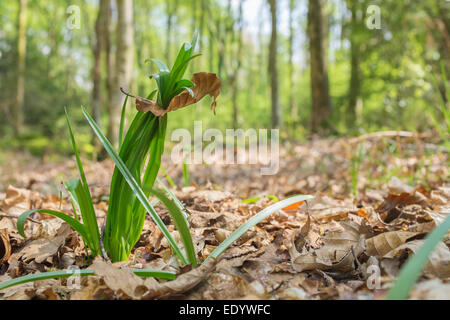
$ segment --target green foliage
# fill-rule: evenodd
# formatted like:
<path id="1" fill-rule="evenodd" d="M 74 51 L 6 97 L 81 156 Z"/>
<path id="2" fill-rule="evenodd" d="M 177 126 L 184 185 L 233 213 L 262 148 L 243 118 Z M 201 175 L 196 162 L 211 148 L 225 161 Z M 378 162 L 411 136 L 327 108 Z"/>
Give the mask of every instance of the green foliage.
<path id="1" fill-rule="evenodd" d="M 440 105 L 439 116 L 437 117 L 434 115 L 435 111 L 433 107 L 430 107 L 429 114 L 433 122 L 434 127 L 439 134 L 446 147 L 450 149 L 450 104 L 446 102 L 443 95 L 448 99 L 450 98 L 450 88 L 448 82 L 447 77 L 443 63 L 441 63 L 441 70 L 443 85 L 443 94 L 439 94 Z M 437 119 L 442 119 L 441 121 Z"/>
<path id="2" fill-rule="evenodd" d="M 350 162 L 350 170 L 352 185 L 352 193 L 355 198 L 357 197 L 357 188 L 360 165 L 363 159 L 363 151 L 361 143 L 358 147 L 357 152 L 353 152 Z"/>

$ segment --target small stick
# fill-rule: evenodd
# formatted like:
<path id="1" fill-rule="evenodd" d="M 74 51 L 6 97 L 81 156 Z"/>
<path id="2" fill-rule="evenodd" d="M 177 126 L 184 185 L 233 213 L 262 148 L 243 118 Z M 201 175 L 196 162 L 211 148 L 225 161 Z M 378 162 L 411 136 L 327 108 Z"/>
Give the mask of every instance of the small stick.
<path id="1" fill-rule="evenodd" d="M 0 218 L 7 218 L 18 219 L 18 217 L 13 215 L 4 214 L 0 214 Z M 35 223 L 41 224 L 43 222 L 30 218 L 26 219 L 28 220 Z"/>
<path id="2" fill-rule="evenodd" d="M 120 86 L 120 91 L 127 96 L 137 99 L 135 98 L 137 97 L 128 93 L 121 87 Z"/>

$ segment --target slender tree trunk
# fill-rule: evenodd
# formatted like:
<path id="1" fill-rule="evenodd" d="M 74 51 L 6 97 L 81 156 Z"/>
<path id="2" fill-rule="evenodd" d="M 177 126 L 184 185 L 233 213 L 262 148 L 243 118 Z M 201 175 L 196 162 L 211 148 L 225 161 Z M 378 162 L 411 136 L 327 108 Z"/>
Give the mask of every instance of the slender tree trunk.
<path id="1" fill-rule="evenodd" d="M 167 62 L 169 62 L 171 58 L 171 49 L 172 31 L 173 21 L 178 5 L 178 0 L 172 0 L 166 2 L 167 16 L 167 23 L 166 44 L 166 58 Z M 173 3 L 173 7 L 169 4 Z"/>
<path id="2" fill-rule="evenodd" d="M 295 0 L 290 0 L 289 5 L 289 37 L 288 41 L 289 61 L 289 70 L 288 68 L 289 76 L 289 106 L 291 117 L 291 123 L 294 128 L 296 122 L 298 118 L 298 111 L 297 104 L 295 100 L 294 87 L 295 89 L 294 68 L 293 58 L 294 52 L 293 48 L 294 40 L 294 24 L 293 13 L 295 9 L 295 4 L 296 6 Z"/>
<path id="3" fill-rule="evenodd" d="M 95 25 L 95 43 L 93 51 L 94 57 L 94 61 L 92 73 L 93 86 L 92 95 L 92 101 L 94 118 L 101 127 L 101 83 L 102 67 L 101 62 L 102 52 L 105 51 L 105 41 L 106 37 L 105 22 L 106 17 L 108 14 L 108 4 L 109 0 L 100 0 L 99 6 L 98 13 Z M 97 139 L 93 138 L 97 141 Z"/>
<path id="4" fill-rule="evenodd" d="M 347 128 L 353 128 L 356 123 L 356 112 L 358 101 L 360 97 L 361 80 L 360 61 L 361 52 L 360 47 L 360 42 L 357 36 L 357 30 L 359 26 L 359 23 L 357 15 L 358 10 L 357 6 L 358 0 L 349 0 L 349 7 L 352 15 L 351 20 L 350 52 L 351 58 L 351 74 L 349 88 L 349 100 L 346 115 Z"/>
<path id="5" fill-rule="evenodd" d="M 312 132 L 319 132 L 320 130 L 328 127 L 328 120 L 331 114 L 332 107 L 329 92 L 329 84 L 326 60 L 326 35 L 324 13 L 324 0 L 309 0 L 308 5 L 308 28 L 310 56 L 311 73 L 310 71 L 312 103 L 311 128 Z"/>
<path id="6" fill-rule="evenodd" d="M 116 39 L 115 68 L 111 99 L 109 105 L 109 114 L 108 137 L 113 145 L 117 147 L 118 141 L 118 136 L 120 121 L 121 110 L 124 99 L 119 87 L 123 87 L 127 91 L 131 85 L 134 62 L 134 47 L 133 40 L 134 36 L 133 21 L 133 0 L 117 0 L 118 22 L 117 20 Z"/>
<path id="7" fill-rule="evenodd" d="M 277 38 L 277 13 L 276 0 L 268 0 L 270 6 L 271 18 L 271 38 L 269 48 L 269 68 L 268 68 L 271 81 L 271 91 L 272 113 L 272 126 L 275 128 L 280 127 L 282 122 L 281 115 L 281 109 L 279 101 L 278 86 L 278 79 L 277 56 L 277 51 L 278 47 Z"/>
<path id="8" fill-rule="evenodd" d="M 26 44 L 27 14 L 27 0 L 20 0 L 19 3 L 18 22 L 17 27 L 17 72 L 16 95 L 16 99 L 15 103 L 12 107 L 13 125 L 14 132 L 16 136 L 21 136 L 23 129 L 23 114 L 25 91 L 25 79 L 26 57 Z"/>
<path id="9" fill-rule="evenodd" d="M 237 51 L 235 56 L 233 57 L 236 63 L 233 68 L 232 74 L 229 78 L 230 85 L 232 93 L 233 115 L 232 124 L 233 122 L 233 128 L 238 128 L 238 114 L 239 116 L 237 99 L 238 95 L 239 73 L 241 67 L 242 59 L 242 51 L 243 43 L 242 39 L 243 23 L 243 4 L 244 0 L 240 0 L 239 3 L 238 29 Z"/>

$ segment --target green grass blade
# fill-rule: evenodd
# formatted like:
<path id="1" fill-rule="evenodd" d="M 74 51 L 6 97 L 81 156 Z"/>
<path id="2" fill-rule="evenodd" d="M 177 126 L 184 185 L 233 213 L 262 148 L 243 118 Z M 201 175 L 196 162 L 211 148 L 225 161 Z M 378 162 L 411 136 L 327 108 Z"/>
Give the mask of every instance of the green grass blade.
<path id="1" fill-rule="evenodd" d="M 128 96 L 125 96 L 125 99 L 122 108 L 120 121 L 119 132 L 119 141 L 118 139 L 119 146 L 119 150 L 123 140 L 123 136 L 125 121 L 126 107 L 128 99 Z"/>
<path id="2" fill-rule="evenodd" d="M 24 226 L 28 217 L 32 214 L 37 212 L 49 214 L 57 217 L 61 219 L 67 223 L 76 231 L 81 235 L 84 240 L 88 239 L 86 231 L 84 226 L 78 221 L 64 213 L 57 211 L 45 209 L 32 209 L 34 210 L 29 210 L 23 213 L 18 217 L 17 222 L 17 228 L 19 233 L 22 237 L 26 238 L 24 230 Z"/>
<path id="3" fill-rule="evenodd" d="M 176 186 L 174 182 L 167 172 L 162 166 L 161 168 L 160 168 L 162 172 L 166 178 L 171 187 L 174 188 Z"/>
<path id="4" fill-rule="evenodd" d="M 31 274 L 16 278 L 0 283 L 0 290 L 17 285 L 23 284 L 28 282 L 32 282 L 42 280 L 60 278 L 64 278 L 69 277 L 75 275 L 85 276 L 94 275 L 94 270 L 70 270 L 56 271 L 46 272 Z"/>
<path id="5" fill-rule="evenodd" d="M 386 299 L 391 300 L 399 300 L 408 299 L 409 293 L 412 288 L 420 276 L 421 272 L 428 260 L 428 257 L 436 246 L 447 233 L 450 228 L 450 215 L 448 215 L 445 220 L 432 231 L 426 238 L 423 244 L 415 254 L 409 259 L 401 270 L 399 275 L 393 286 L 388 293 Z"/>
<path id="6" fill-rule="evenodd" d="M 63 183 L 65 188 L 69 195 L 71 199 L 72 208 L 74 213 L 75 219 L 79 221 L 80 220 L 77 213 L 77 210 L 80 211 L 80 209 L 77 197 L 75 192 L 75 188 L 78 183 L 79 179 L 74 178 Z"/>
<path id="7" fill-rule="evenodd" d="M 185 217 L 187 218 L 189 215 L 186 210 L 184 206 L 181 202 L 169 188 L 158 178 L 156 180 L 158 183 L 166 192 L 173 200 L 176 204 Z"/>
<path id="8" fill-rule="evenodd" d="M 195 249 L 187 220 L 184 214 L 175 202 L 176 201 L 171 200 L 162 192 L 152 189 L 151 192 L 153 194 L 165 205 L 169 212 L 173 220 L 176 227 L 179 232 L 187 254 L 188 260 L 194 267 L 197 265 L 197 260 L 195 252 Z"/>
<path id="9" fill-rule="evenodd" d="M 169 68 L 168 67 L 164 62 L 158 59 L 150 59 L 152 62 L 156 64 L 159 70 L 159 72 L 170 72 Z"/>
<path id="10" fill-rule="evenodd" d="M 138 276 L 143 277 L 151 277 L 163 279 L 167 279 L 172 280 L 176 278 L 176 274 L 172 272 L 168 271 L 164 271 L 144 269 L 132 269 L 133 273 Z"/>
<path id="11" fill-rule="evenodd" d="M 184 160 L 183 165 L 183 171 L 184 187 L 190 186 L 189 185 L 189 171 L 187 163 Z"/>
<path id="12" fill-rule="evenodd" d="M 82 111 L 90 125 L 113 160 L 123 176 L 141 203 L 150 215 L 168 241 L 170 245 L 183 264 L 188 264 L 172 236 L 167 228 L 152 206 L 139 185 L 129 170 L 116 152 L 111 144 L 85 109 L 83 106 Z"/>
<path id="13" fill-rule="evenodd" d="M 95 275 L 94 271 L 90 269 L 86 269 L 82 270 L 66 270 L 46 272 L 31 274 L 20 277 L 13 279 L 0 283 L 0 290 L 8 288 L 13 286 L 35 281 L 51 279 L 71 277 L 72 276 L 90 276 Z M 168 279 L 172 280 L 176 278 L 176 274 L 172 272 L 160 270 L 140 269 L 132 269 L 132 272 L 136 275 L 142 277 L 153 277 L 163 279 Z"/>
<path id="14" fill-rule="evenodd" d="M 239 227 L 226 239 L 217 247 L 211 253 L 204 261 L 204 263 L 211 257 L 217 258 L 235 241 L 239 238 L 247 231 L 254 226 L 274 213 L 294 203 L 314 198 L 313 196 L 309 195 L 298 195 L 280 201 L 264 209 L 255 215 L 246 222 Z"/>
<path id="15" fill-rule="evenodd" d="M 70 122 L 68 114 L 66 108 L 65 110 L 65 114 L 68 127 L 71 141 L 72 145 L 76 158 L 76 160 L 80 175 L 82 181 L 85 188 L 88 188 L 88 186 L 84 171 L 75 140 Z"/>
<path id="16" fill-rule="evenodd" d="M 95 211 L 90 194 L 87 193 L 85 188 L 84 188 L 81 183 L 78 179 L 78 183 L 75 187 L 74 191 L 78 200 L 78 203 L 82 218 L 84 227 L 86 231 L 87 235 L 87 244 L 92 251 L 92 254 L 94 257 L 100 254 L 100 235 L 96 215 Z"/>

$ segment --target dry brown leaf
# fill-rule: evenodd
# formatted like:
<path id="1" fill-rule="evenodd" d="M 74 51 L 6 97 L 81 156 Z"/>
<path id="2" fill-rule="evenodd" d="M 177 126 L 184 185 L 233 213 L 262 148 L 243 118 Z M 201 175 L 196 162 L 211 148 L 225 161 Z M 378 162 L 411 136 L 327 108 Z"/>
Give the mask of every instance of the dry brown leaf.
<path id="1" fill-rule="evenodd" d="M 370 238 L 366 240 L 366 251 L 367 255 L 381 257 L 388 253 L 390 251 L 405 243 L 408 239 L 413 237 L 420 233 L 415 232 L 401 231 L 393 231 L 389 232 L 382 233 L 374 237 Z"/>
<path id="2" fill-rule="evenodd" d="M 211 108 L 215 113 L 216 99 L 220 93 L 221 84 L 221 80 L 213 73 L 201 72 L 194 74 L 191 80 L 195 85 L 195 86 L 191 88 L 194 94 L 194 97 L 191 96 L 188 91 L 184 91 L 179 95 L 174 97 L 170 103 L 168 110 L 172 111 L 195 103 L 202 99 L 205 95 L 209 94 L 213 99 L 213 103 L 211 104 Z"/>
<path id="3" fill-rule="evenodd" d="M 316 269 L 325 270 L 350 271 L 354 269 L 354 253 L 357 257 L 363 251 L 364 245 L 364 234 L 361 226 L 352 221 L 345 221 L 340 223 L 343 229 L 335 231 L 331 231 L 324 235 L 322 239 L 324 245 L 320 248 L 315 250 L 311 249 L 305 249 L 301 253 L 293 255 L 290 251 L 293 269 L 299 272 Z"/>
<path id="4" fill-rule="evenodd" d="M 193 288 L 206 278 L 207 275 L 212 271 L 218 261 L 214 258 L 210 258 L 206 263 L 188 272 L 178 276 L 177 279 L 170 281 L 162 283 L 156 283 L 149 280 L 155 280 L 150 278 L 145 280 L 145 284 L 148 288 L 148 292 L 141 298 L 146 299 L 156 299 L 167 298 L 176 294 L 180 294 L 185 292 Z"/>
<path id="5" fill-rule="evenodd" d="M 397 209 L 410 205 L 415 204 L 419 204 L 423 206 L 423 207 L 427 207 L 426 198 L 422 194 L 418 192 L 411 193 L 413 194 L 407 193 L 402 193 L 399 195 L 393 194 L 389 194 L 383 203 L 376 209 L 380 214 L 384 214 L 384 219 L 382 220 L 386 223 L 389 223 L 398 217 L 401 212 Z"/>
<path id="6" fill-rule="evenodd" d="M 397 194 L 407 193 L 409 194 L 413 193 L 415 189 L 407 184 L 403 182 L 398 178 L 394 176 L 389 180 L 387 187 L 388 187 L 390 193 Z"/>
<path id="7" fill-rule="evenodd" d="M 107 263 L 100 258 L 96 258 L 91 267 L 96 275 L 102 278 L 106 286 L 112 290 L 118 298 L 123 298 L 140 299 L 147 290 L 142 279 L 134 274 L 131 270 L 126 268 L 120 269 L 112 265 Z M 156 282 L 156 279 L 150 278 L 151 281 Z"/>
<path id="8" fill-rule="evenodd" d="M 8 229 L 0 229 L 0 267 L 3 263 L 7 262 L 11 254 L 11 247 L 9 239 Z"/>
<path id="9" fill-rule="evenodd" d="M 109 300 L 114 298 L 114 293 L 104 282 L 100 277 L 94 276 L 84 277 L 81 280 L 82 288 L 78 290 L 71 294 L 70 300 Z"/>
<path id="10" fill-rule="evenodd" d="M 162 116 L 171 111 L 174 111 L 183 107 L 196 103 L 204 97 L 204 96 L 209 95 L 213 98 L 213 103 L 211 104 L 211 108 L 215 113 L 216 99 L 220 93 L 221 84 L 221 80 L 213 73 L 200 72 L 194 74 L 191 80 L 195 85 L 191 89 L 193 93 L 193 98 L 187 90 L 176 96 L 172 99 L 167 109 L 163 109 L 159 104 L 154 101 L 140 97 L 137 97 L 130 95 L 122 90 L 123 93 L 136 99 L 136 109 L 143 112 L 151 112 L 156 116 Z"/>
<path id="11" fill-rule="evenodd" d="M 66 239 L 73 231 L 70 226 L 64 223 L 58 231 L 55 237 L 51 238 L 45 238 L 34 240 L 27 244 L 21 251 L 17 253 L 17 257 L 23 261 L 27 262 L 33 260 L 38 263 L 42 263 L 44 261 L 48 258 L 56 254 L 61 246 L 65 244 Z"/>
<path id="12" fill-rule="evenodd" d="M 437 276 L 442 279 L 450 277 L 450 251 L 448 247 L 441 240 L 429 256 L 428 261 L 424 269 L 424 273 L 429 273 Z M 414 254 L 423 244 L 424 240 L 413 240 L 402 245 L 398 247 L 384 255 L 385 258 L 395 258 L 400 256 L 406 250 L 412 251 Z"/>
<path id="13" fill-rule="evenodd" d="M 8 214 L 11 215 L 18 216 L 25 211 L 30 209 L 31 205 L 31 191 L 26 189 L 16 188 L 12 186 L 8 186 L 6 193 L 6 195 L 1 204 L 2 209 Z"/>
<path id="14" fill-rule="evenodd" d="M 417 283 L 411 291 L 410 299 L 431 300 L 450 300 L 450 283 L 446 283 L 438 278 L 434 279 L 428 280 L 423 282 Z"/>

